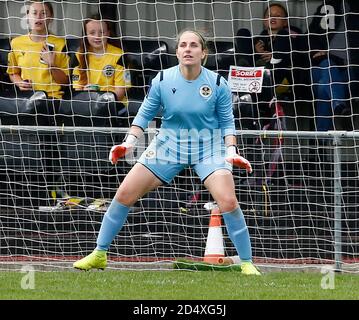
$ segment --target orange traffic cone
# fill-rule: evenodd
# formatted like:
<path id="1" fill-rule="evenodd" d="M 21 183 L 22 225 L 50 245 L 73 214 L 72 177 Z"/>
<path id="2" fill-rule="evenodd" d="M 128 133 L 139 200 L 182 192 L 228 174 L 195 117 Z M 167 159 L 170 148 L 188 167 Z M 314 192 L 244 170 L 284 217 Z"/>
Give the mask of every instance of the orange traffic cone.
<path id="1" fill-rule="evenodd" d="M 216 206 L 211 209 L 211 214 L 207 239 L 205 252 L 203 260 L 204 262 L 214 264 L 226 264 L 226 259 L 224 253 L 224 246 L 222 230 L 222 223 L 221 214 L 219 208 Z"/>

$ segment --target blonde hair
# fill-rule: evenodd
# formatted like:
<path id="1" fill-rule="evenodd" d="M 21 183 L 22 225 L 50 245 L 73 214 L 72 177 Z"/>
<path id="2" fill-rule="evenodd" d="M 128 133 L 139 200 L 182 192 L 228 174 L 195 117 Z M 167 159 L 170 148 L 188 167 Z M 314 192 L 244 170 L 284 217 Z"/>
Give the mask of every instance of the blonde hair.
<path id="1" fill-rule="evenodd" d="M 180 39 L 184 33 L 185 33 L 189 32 L 194 34 L 199 38 L 201 46 L 202 46 L 202 50 L 207 50 L 207 46 L 205 37 L 198 31 L 194 29 L 188 28 L 186 28 L 181 31 L 176 38 L 176 50 L 178 47 Z"/>

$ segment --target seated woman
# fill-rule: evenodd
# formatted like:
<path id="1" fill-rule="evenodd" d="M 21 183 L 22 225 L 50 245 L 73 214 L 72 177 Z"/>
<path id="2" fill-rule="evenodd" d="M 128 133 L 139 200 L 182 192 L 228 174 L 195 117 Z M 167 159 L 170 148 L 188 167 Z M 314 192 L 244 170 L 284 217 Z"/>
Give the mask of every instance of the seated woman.
<path id="1" fill-rule="evenodd" d="M 259 67 L 264 66 L 267 70 L 263 84 L 263 91 L 258 97 L 259 101 L 258 110 L 260 121 L 260 126 L 264 127 L 271 121 L 273 114 L 270 102 L 274 96 L 279 100 L 292 100 L 292 90 L 293 78 L 292 71 L 291 42 L 296 33 L 289 32 L 288 25 L 288 15 L 286 10 L 281 4 L 273 3 L 264 11 L 263 18 L 263 30 L 258 37 L 250 37 L 250 31 L 246 29 L 239 29 L 236 38 L 237 64 L 250 67 L 255 66 Z M 271 89 L 274 88 L 275 92 Z"/>
<path id="2" fill-rule="evenodd" d="M 255 64 L 258 66 L 264 66 L 268 69 L 273 70 L 274 79 L 274 83 L 276 86 L 276 93 L 280 95 L 289 92 L 291 87 L 288 85 L 293 83 L 293 75 L 291 71 L 292 63 L 292 48 L 294 40 L 300 32 L 300 30 L 292 26 L 289 29 L 288 20 L 288 14 L 284 6 L 278 3 L 273 3 L 264 11 L 263 22 L 264 28 L 260 35 L 254 39 L 255 59 Z"/>
<path id="3" fill-rule="evenodd" d="M 127 106 L 127 100 L 126 91 L 131 85 L 131 80 L 129 71 L 125 70 L 123 62 L 123 52 L 121 48 L 115 46 L 110 43 L 110 27 L 107 21 L 102 20 L 100 15 L 96 14 L 88 19 L 84 22 L 84 29 L 85 35 L 76 56 L 77 60 L 72 76 L 73 88 L 77 90 L 109 91 L 114 93 L 117 100 Z"/>
<path id="4" fill-rule="evenodd" d="M 308 71 L 308 64 L 307 57 L 303 52 L 303 43 L 305 40 L 303 33 L 299 28 L 289 24 L 288 13 L 285 7 L 279 3 L 271 3 L 264 12 L 263 19 L 263 24 L 264 28 L 260 35 L 254 38 L 255 66 L 265 66 L 266 69 L 271 70 L 273 83 L 275 90 L 275 96 L 283 108 L 286 118 L 288 129 L 301 130 L 306 130 L 311 127 L 311 118 L 312 111 L 310 83 L 310 75 Z"/>
<path id="5" fill-rule="evenodd" d="M 27 14 L 30 31 L 27 35 L 20 36 L 15 38 L 11 41 L 11 50 L 9 57 L 7 73 L 8 73 L 11 81 L 22 91 L 45 91 L 49 97 L 58 99 L 62 97 L 63 93 L 62 86 L 69 83 L 69 56 L 64 52 L 65 44 L 65 40 L 49 33 L 49 26 L 53 18 L 53 7 L 49 2 L 37 1 L 31 1 Z"/>

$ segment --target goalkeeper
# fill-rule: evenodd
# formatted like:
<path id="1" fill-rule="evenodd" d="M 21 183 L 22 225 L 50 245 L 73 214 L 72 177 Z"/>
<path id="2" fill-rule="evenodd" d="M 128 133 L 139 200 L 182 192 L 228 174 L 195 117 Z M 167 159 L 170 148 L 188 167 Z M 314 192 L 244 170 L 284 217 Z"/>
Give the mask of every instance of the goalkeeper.
<path id="1" fill-rule="evenodd" d="M 237 200 L 232 172 L 233 165 L 244 168 L 250 173 L 252 169 L 250 163 L 237 152 L 234 119 L 232 109 L 231 92 L 224 78 L 201 66 L 206 56 L 206 45 L 203 36 L 195 30 L 185 30 L 177 37 L 176 54 L 180 64 L 160 72 L 153 80 L 150 90 L 136 116 L 124 142 L 113 147 L 110 152 L 110 161 L 114 164 L 131 151 L 147 126 L 162 107 L 162 124 L 159 132 L 120 185 L 112 202 L 104 216 L 97 240 L 97 248 L 90 254 L 72 265 L 77 269 L 88 270 L 93 268 L 104 269 L 107 265 L 107 252 L 111 243 L 124 224 L 131 206 L 148 192 L 164 184 L 168 184 L 183 168 L 190 166 L 195 170 L 218 205 L 223 215 L 229 235 L 242 261 L 242 274 L 255 275 L 260 274 L 252 262 L 252 254 L 249 233 L 244 217 Z"/>

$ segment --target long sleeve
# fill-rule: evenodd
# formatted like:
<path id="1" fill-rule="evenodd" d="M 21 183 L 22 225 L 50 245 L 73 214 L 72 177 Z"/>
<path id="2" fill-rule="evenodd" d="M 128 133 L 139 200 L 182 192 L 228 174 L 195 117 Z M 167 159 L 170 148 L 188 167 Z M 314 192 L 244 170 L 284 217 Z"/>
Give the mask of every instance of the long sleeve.
<path id="1" fill-rule="evenodd" d="M 157 114 L 161 106 L 160 82 L 160 74 L 158 74 L 152 81 L 150 89 L 141 106 L 132 124 L 140 127 L 143 129 L 147 128 L 149 123 Z"/>
<path id="2" fill-rule="evenodd" d="M 222 76 L 221 80 L 218 100 L 217 105 L 217 113 L 219 122 L 219 126 L 221 130 L 223 137 L 229 135 L 235 135 L 235 128 L 233 112 L 232 105 L 232 99 L 231 92 L 226 80 Z"/>

